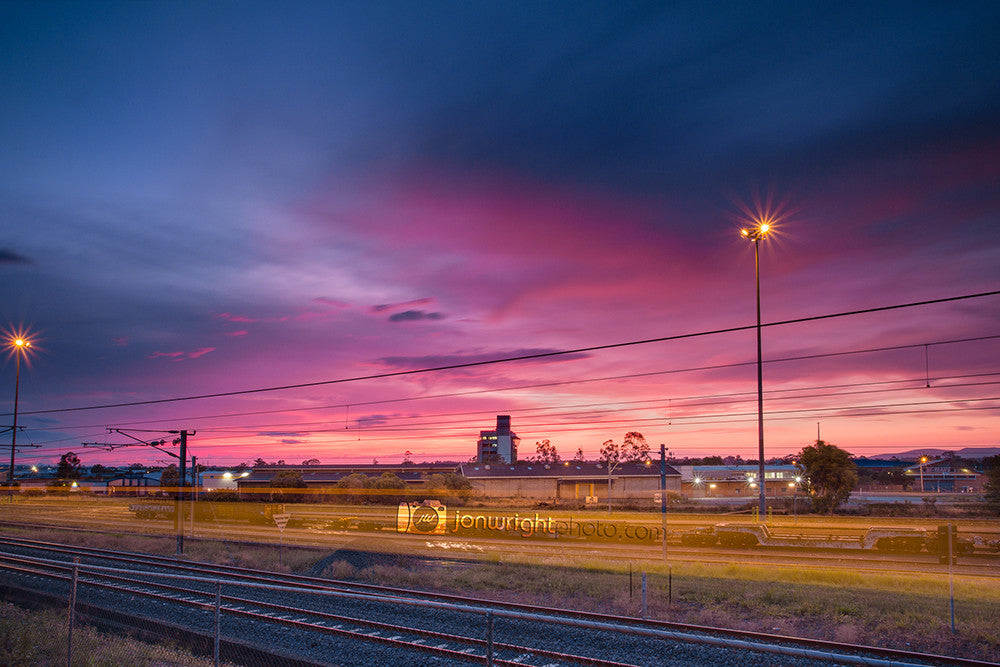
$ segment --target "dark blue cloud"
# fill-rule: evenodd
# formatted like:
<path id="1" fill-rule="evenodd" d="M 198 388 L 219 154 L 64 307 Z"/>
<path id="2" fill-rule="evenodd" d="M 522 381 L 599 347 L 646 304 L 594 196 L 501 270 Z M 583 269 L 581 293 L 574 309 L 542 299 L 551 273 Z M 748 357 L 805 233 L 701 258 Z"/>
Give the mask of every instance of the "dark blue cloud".
<path id="1" fill-rule="evenodd" d="M 438 312 L 431 312 L 416 310 L 408 310 L 390 315 L 389 321 L 394 322 L 432 320 L 441 320 L 444 316 Z"/>
<path id="2" fill-rule="evenodd" d="M 14 251 L 7 249 L 0 249 L 0 264 L 27 264 L 32 263 L 30 259 L 23 255 Z"/>

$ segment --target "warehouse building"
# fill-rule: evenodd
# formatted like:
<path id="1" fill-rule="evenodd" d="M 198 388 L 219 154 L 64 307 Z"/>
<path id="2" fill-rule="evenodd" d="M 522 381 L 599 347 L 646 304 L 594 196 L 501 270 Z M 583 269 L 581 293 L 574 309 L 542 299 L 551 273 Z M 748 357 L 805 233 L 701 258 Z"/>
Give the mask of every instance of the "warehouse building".
<path id="1" fill-rule="evenodd" d="M 614 499 L 648 499 L 652 502 L 654 493 L 659 492 L 661 481 L 660 466 L 657 462 L 613 464 L 610 476 L 606 462 L 580 461 L 564 461 L 555 463 L 520 462 L 513 464 L 462 464 L 458 471 L 468 478 L 474 489 L 491 498 L 521 498 L 541 500 L 580 500 L 594 502 L 607 501 L 609 488 Z M 681 474 L 673 468 L 666 466 L 666 487 L 668 492 L 681 493 Z"/>

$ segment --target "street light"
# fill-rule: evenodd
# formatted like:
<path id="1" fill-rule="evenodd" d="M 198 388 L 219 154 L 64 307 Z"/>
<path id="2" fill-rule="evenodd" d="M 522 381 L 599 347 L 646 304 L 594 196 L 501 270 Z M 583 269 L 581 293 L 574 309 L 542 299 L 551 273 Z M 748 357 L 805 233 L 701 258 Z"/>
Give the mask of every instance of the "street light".
<path id="1" fill-rule="evenodd" d="M 7 483 L 11 500 L 13 503 L 14 483 L 14 474 L 16 443 L 19 390 L 19 384 L 20 364 L 21 356 L 27 354 L 27 349 L 31 346 L 31 342 L 23 336 L 17 335 L 10 339 L 9 344 L 15 356 L 16 365 L 15 394 L 12 431 L 12 439 Z"/>
<path id="2" fill-rule="evenodd" d="M 759 244 L 761 239 L 766 237 L 771 229 L 771 225 L 767 220 L 763 220 L 754 228 L 743 228 L 740 233 L 744 238 L 753 241 L 755 253 L 756 305 L 757 364 L 758 400 L 759 480 L 759 512 L 760 518 L 763 522 L 766 515 L 766 507 L 764 445 L 762 361 L 762 347 L 760 291 Z"/>
<path id="3" fill-rule="evenodd" d="M 797 488 L 802 480 L 801 476 L 796 476 L 793 482 L 788 483 L 793 489 L 793 518 L 794 522 L 797 522 Z"/>
<path id="4" fill-rule="evenodd" d="M 921 493 L 924 493 L 924 467 L 927 461 L 928 460 L 926 456 L 921 456 L 920 461 L 920 477 Z"/>

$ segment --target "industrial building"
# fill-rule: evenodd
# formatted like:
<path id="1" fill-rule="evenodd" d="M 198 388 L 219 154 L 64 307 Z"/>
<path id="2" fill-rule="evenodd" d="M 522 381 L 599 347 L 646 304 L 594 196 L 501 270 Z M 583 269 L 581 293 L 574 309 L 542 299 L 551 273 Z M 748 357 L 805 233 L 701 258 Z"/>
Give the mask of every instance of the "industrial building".
<path id="1" fill-rule="evenodd" d="M 987 476 L 983 473 L 969 467 L 953 458 L 928 459 L 924 459 L 905 469 L 904 474 L 913 480 L 911 487 L 914 491 L 925 492 L 978 493 L 982 492 Z"/>
<path id="2" fill-rule="evenodd" d="M 707 466 L 682 465 L 676 467 L 680 471 L 682 491 L 687 498 L 705 498 L 718 497 L 755 499 L 759 497 L 758 483 L 759 467 L 755 465 Z M 765 495 L 770 498 L 792 497 L 800 491 L 796 482 L 797 471 L 796 466 L 789 464 L 765 465 Z"/>
<path id="3" fill-rule="evenodd" d="M 462 464 L 458 471 L 468 478 L 474 489 L 491 498 L 521 498 L 541 500 L 580 500 L 594 502 L 607 501 L 609 489 L 614 499 L 648 499 L 652 502 L 654 494 L 660 491 L 661 478 L 660 465 L 654 462 L 613 464 L 610 474 L 606 462 L 582 461 L 564 461 L 555 463 L 520 462 L 513 464 Z M 681 474 L 673 468 L 666 466 L 666 491 L 681 493 Z"/>
<path id="4" fill-rule="evenodd" d="M 477 449 L 477 462 L 485 464 L 490 463 L 513 463 L 517 461 L 517 447 L 520 440 L 511 429 L 511 417 L 507 415 L 498 415 L 495 431 L 481 431 Z"/>

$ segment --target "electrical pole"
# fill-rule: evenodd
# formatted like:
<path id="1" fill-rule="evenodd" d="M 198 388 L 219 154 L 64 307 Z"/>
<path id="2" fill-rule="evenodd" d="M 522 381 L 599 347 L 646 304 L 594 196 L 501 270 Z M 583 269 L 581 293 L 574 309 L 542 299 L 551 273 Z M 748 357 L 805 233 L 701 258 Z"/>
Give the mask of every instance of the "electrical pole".
<path id="1" fill-rule="evenodd" d="M 180 436 L 174 439 L 172 444 L 180 446 L 180 453 L 176 454 L 162 447 L 166 444 L 164 440 L 145 441 L 121 429 L 108 427 L 108 433 L 114 432 L 125 436 L 133 440 L 140 445 L 151 447 L 171 456 L 179 459 L 179 486 L 176 490 L 174 507 L 175 511 L 175 527 L 177 543 L 177 555 L 183 555 L 183 530 L 184 522 L 183 518 L 186 482 L 187 439 L 188 435 L 194 435 L 196 431 L 178 430 L 171 430 L 167 432 Z M 95 443 L 82 443 L 84 447 L 98 447 L 107 449 L 111 451 L 120 447 L 137 446 L 133 444 Z M 194 459 L 192 459 L 192 466 L 194 470 Z"/>
<path id="2" fill-rule="evenodd" d="M 192 539 L 194 536 L 195 512 L 195 504 L 198 494 L 197 458 L 198 457 L 192 456 L 191 459 L 191 466 L 192 488 L 190 509 L 191 513 L 190 523 L 191 537 Z"/>
<path id="3" fill-rule="evenodd" d="M 179 433 L 180 436 L 179 441 L 180 446 L 179 459 L 179 487 L 175 502 L 176 555 L 183 555 L 183 514 L 185 495 L 186 475 L 187 442 L 188 430 L 181 430 L 179 431 L 169 431 L 173 434 Z"/>
<path id="4" fill-rule="evenodd" d="M 664 562 L 667 562 L 667 524 L 666 507 L 667 503 L 666 478 L 666 464 L 665 455 L 666 449 L 664 444 L 660 444 L 660 480 L 661 502 L 662 529 L 663 533 L 663 556 Z"/>

